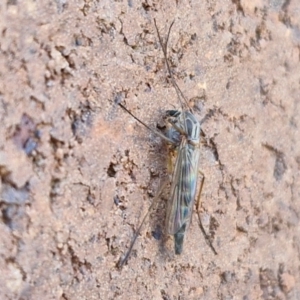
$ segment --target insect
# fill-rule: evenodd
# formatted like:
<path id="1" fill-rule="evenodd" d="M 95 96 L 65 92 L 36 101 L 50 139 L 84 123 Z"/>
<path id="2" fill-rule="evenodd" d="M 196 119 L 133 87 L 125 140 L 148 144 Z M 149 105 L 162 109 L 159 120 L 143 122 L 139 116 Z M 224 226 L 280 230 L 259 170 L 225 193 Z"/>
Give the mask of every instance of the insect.
<path id="1" fill-rule="evenodd" d="M 155 18 L 154 22 L 160 44 L 162 48 L 167 69 L 181 105 L 182 110 L 170 110 L 166 111 L 167 120 L 170 125 L 165 135 L 149 126 L 139 119 L 133 114 L 122 104 L 118 103 L 121 107 L 140 123 L 150 130 L 154 132 L 167 142 L 172 153 L 175 153 L 176 159 L 171 178 L 171 189 L 170 196 L 167 207 L 166 228 L 167 233 L 174 236 L 175 254 L 182 254 L 184 237 L 190 222 L 196 195 L 200 153 L 200 136 L 201 130 L 200 123 L 195 116 L 192 109 L 188 106 L 188 102 L 184 95 L 181 91 L 174 78 L 171 71 L 167 56 L 167 44 L 174 21 L 170 25 L 165 44 L 160 35 Z M 160 195 L 162 190 L 166 187 L 167 183 L 166 180 L 159 189 L 147 213 L 143 219 L 125 256 L 119 260 L 118 266 L 121 267 L 125 264 L 128 258 L 143 224 Z M 216 255 L 217 253 L 215 249 L 208 238 L 202 225 L 199 213 L 198 218 L 200 228 L 208 244 Z M 197 212 L 200 204 L 200 197 L 204 181 L 204 176 L 202 173 L 202 180 L 197 199 Z"/>

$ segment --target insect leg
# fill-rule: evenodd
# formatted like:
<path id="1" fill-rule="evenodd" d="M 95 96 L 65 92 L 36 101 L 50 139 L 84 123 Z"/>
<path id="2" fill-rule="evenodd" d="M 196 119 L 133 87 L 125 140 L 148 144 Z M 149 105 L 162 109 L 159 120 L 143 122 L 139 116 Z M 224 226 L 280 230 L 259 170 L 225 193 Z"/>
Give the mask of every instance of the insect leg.
<path id="1" fill-rule="evenodd" d="M 198 217 L 198 220 L 199 226 L 201 230 L 206 241 L 206 242 L 216 256 L 218 254 L 211 242 L 205 230 L 201 221 L 200 212 L 199 210 L 200 208 L 201 201 L 200 201 L 202 190 L 204 185 L 205 177 L 203 172 L 199 171 L 202 177 L 200 188 L 197 198 L 196 208 Z"/>
<path id="2" fill-rule="evenodd" d="M 120 259 L 117 265 L 117 266 L 120 270 L 127 261 L 129 257 L 133 247 L 137 238 L 140 233 L 142 227 L 149 214 L 158 200 L 164 188 L 165 188 L 169 181 L 168 178 L 165 178 L 160 186 L 156 195 L 146 214 L 143 219 L 136 232 L 128 250 L 124 256 L 120 258 Z"/>
<path id="3" fill-rule="evenodd" d="M 144 126 L 149 130 L 152 132 L 153 132 L 169 143 L 172 144 L 177 144 L 174 141 L 158 131 L 152 128 L 146 124 L 138 118 L 132 113 L 123 105 L 120 103 L 118 103 L 119 106 L 129 114 L 136 120 Z"/>

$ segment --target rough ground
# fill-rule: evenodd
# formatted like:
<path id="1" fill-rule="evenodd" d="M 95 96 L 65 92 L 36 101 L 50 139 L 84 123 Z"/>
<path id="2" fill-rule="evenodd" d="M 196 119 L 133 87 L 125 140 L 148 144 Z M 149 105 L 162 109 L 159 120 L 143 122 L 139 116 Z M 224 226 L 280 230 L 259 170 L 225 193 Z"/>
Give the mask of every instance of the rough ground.
<path id="1" fill-rule="evenodd" d="M 129 0 L 125 1 L 8 0 L 0 2 L 0 172 L 1 176 L 0 259 L 0 299 L 198 299 L 300 299 L 300 92 L 300 4 L 298 0 L 235 0 L 183 1 Z M 164 37 L 171 22 L 175 20 L 169 43 L 169 54 L 175 78 L 203 125 L 203 145 L 201 149 L 201 169 L 205 176 L 201 208 L 201 219 L 219 255 L 214 255 L 206 243 L 198 226 L 195 212 L 185 241 L 183 254 L 175 257 L 172 238 L 164 234 L 165 205 L 168 198 L 168 189 L 143 228 L 127 264 L 120 271 L 116 266 L 119 259 L 127 250 L 135 230 L 147 210 L 166 171 L 167 150 L 163 141 L 140 125 L 117 105 L 115 101 L 121 101 L 137 116 L 153 127 L 161 126 L 161 117 L 166 109 L 180 108 L 174 89 L 168 79 L 153 21 L 154 17 Z"/>

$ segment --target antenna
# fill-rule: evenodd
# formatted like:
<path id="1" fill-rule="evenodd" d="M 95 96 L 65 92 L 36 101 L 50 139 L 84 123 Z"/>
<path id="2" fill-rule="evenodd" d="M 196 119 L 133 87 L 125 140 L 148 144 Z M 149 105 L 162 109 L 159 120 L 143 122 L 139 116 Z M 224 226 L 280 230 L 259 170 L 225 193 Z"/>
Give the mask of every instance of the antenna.
<path id="1" fill-rule="evenodd" d="M 183 110 L 183 103 L 182 99 L 183 99 L 190 112 L 192 113 L 192 109 L 189 106 L 188 101 L 182 92 L 177 84 L 171 71 L 167 54 L 167 45 L 172 27 L 175 21 L 174 19 L 169 28 L 166 40 L 166 41 L 164 44 L 162 39 L 157 26 L 156 20 L 154 17 L 154 22 L 157 33 L 159 40 L 160 45 L 161 45 L 164 56 L 165 61 L 168 71 L 169 74 L 171 78 L 171 81 L 176 91 L 177 95 L 178 98 L 182 108 Z"/>

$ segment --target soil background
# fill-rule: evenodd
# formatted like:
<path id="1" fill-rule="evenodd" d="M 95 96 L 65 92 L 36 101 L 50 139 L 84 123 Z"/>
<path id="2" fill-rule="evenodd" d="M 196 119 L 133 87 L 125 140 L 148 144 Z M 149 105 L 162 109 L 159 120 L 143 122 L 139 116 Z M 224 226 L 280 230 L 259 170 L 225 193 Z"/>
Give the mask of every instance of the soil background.
<path id="1" fill-rule="evenodd" d="M 140 1 L 5 0 L 0 2 L 0 172 L 1 176 L 0 223 L 0 299 L 207 299 L 300 299 L 300 129 L 300 4 L 298 0 Z M 117 105 L 119 101 L 147 124 L 155 128 L 163 127 L 162 117 L 166 109 L 181 109 L 176 94 L 169 79 L 154 24 L 154 17 L 163 38 L 167 33 L 171 22 L 175 20 L 170 36 L 168 50 L 172 71 L 177 82 L 202 124 L 201 170 L 206 176 L 201 198 L 201 221 L 219 255 L 214 255 L 200 231 L 195 213 L 185 240 L 183 255 L 174 255 L 173 239 L 164 233 L 165 209 L 169 191 L 167 187 L 143 228 L 126 265 L 120 271 L 116 265 L 128 248 L 135 231 L 149 207 L 166 173 L 168 154 L 164 141 L 141 125 Z"/>

